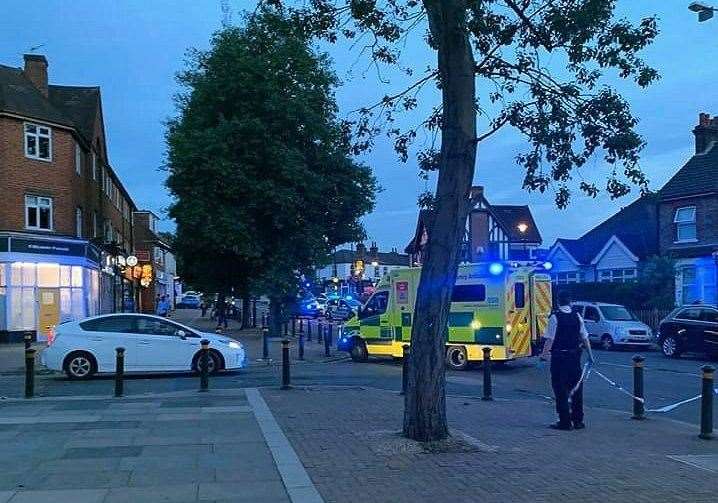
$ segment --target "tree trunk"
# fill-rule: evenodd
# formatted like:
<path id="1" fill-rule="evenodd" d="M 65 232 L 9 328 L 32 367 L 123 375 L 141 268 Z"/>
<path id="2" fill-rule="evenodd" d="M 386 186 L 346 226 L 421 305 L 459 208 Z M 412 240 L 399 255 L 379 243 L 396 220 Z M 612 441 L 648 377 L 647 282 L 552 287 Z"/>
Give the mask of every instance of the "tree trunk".
<path id="1" fill-rule="evenodd" d="M 442 440 L 448 435 L 445 398 L 445 346 L 451 290 L 456 278 L 461 240 L 464 234 L 476 156 L 476 124 L 474 62 L 466 25 L 466 3 L 461 0 L 424 0 L 432 38 L 438 53 L 438 68 L 442 92 L 443 110 L 441 154 L 434 210 L 429 221 L 427 251 L 424 261 L 418 290 L 413 324 L 408 389 L 405 396 L 404 435 L 418 441 Z"/>
<path id="2" fill-rule="evenodd" d="M 270 298 L 269 317 L 269 333 L 271 337 L 281 337 L 283 334 L 282 330 L 283 318 L 282 302 L 275 298 Z"/>
<path id="3" fill-rule="evenodd" d="M 246 329 L 251 328 L 251 300 L 250 295 L 246 294 L 242 296 L 242 312 L 241 329 Z"/>

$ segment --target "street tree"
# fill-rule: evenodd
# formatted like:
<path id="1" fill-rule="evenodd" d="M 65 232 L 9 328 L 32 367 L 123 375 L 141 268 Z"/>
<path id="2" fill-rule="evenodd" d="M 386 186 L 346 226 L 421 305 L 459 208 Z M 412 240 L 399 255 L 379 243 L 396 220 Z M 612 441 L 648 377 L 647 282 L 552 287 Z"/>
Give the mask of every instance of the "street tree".
<path id="1" fill-rule="evenodd" d="M 647 17 L 635 24 L 617 16 L 617 0 L 308 0 L 304 3 L 264 0 L 277 8 L 290 10 L 307 32 L 333 43 L 343 36 L 371 58 L 377 69 L 388 66 L 409 76 L 412 82 L 363 107 L 353 121 L 357 133 L 354 146 L 359 151 L 373 146 L 375 136 L 384 131 L 393 137 L 395 148 L 404 161 L 416 149 L 420 169 L 437 174 L 436 190 L 423 196 L 420 202 L 432 209 L 428 245 L 417 296 L 413 325 L 409 390 L 405 398 L 404 435 L 420 441 L 442 440 L 448 434 L 445 407 L 445 342 L 451 289 L 457 275 L 459 245 L 464 236 L 478 146 L 505 126 L 512 126 L 526 137 L 526 148 L 515 160 L 525 171 L 523 187 L 530 191 L 554 191 L 557 206 L 565 208 L 576 189 L 594 198 L 603 189 L 613 198 L 627 194 L 633 185 L 645 190 L 647 180 L 639 165 L 639 154 L 645 142 L 635 130 L 637 121 L 619 92 L 603 83 L 606 74 L 630 79 L 643 88 L 658 78 L 658 74 L 639 57 L 640 51 L 652 42 L 658 32 L 655 18 Z M 433 113 L 409 127 L 398 127 L 397 114 L 417 109 L 430 84 L 440 91 L 441 101 L 432 104 Z M 418 43 L 424 44 L 437 55 L 435 63 L 402 60 L 401 48 Z M 581 180 L 579 170 L 598 170 L 601 163 L 589 161 L 602 154 L 606 168 L 603 188 L 588 178 Z M 440 136 L 440 148 L 412 146 L 422 128 Z M 415 30 L 424 30 L 423 37 L 415 35 Z"/>
<path id="2" fill-rule="evenodd" d="M 177 77 L 185 90 L 177 99 L 179 114 L 168 124 L 168 186 L 174 197 L 169 213 L 177 222 L 176 247 L 193 282 L 211 290 L 235 288 L 242 294 L 268 294 L 275 308 L 275 323 L 279 323 L 280 305 L 295 294 L 300 275 L 325 258 L 334 245 L 362 238 L 361 217 L 373 208 L 376 184 L 369 168 L 351 159 L 349 131 L 338 121 L 334 90 L 338 83 L 327 56 L 314 51 L 309 37 L 274 9 L 259 9 L 238 26 L 226 26 L 213 36 L 209 51 L 191 51 L 187 69 Z"/>

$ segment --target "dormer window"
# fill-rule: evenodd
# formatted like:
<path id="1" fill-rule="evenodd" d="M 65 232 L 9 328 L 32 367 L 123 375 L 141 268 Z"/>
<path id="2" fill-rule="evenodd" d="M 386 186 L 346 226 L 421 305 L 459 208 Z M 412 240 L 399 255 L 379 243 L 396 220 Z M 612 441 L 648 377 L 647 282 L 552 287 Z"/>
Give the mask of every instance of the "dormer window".
<path id="1" fill-rule="evenodd" d="M 692 242 L 697 241 L 696 214 L 696 206 L 677 207 L 674 218 L 674 223 L 676 227 L 676 235 L 675 242 Z"/>
<path id="2" fill-rule="evenodd" d="M 52 141 L 51 130 L 49 127 L 31 123 L 25 123 L 24 127 L 25 135 L 25 156 L 32 159 L 47 161 L 52 161 Z"/>

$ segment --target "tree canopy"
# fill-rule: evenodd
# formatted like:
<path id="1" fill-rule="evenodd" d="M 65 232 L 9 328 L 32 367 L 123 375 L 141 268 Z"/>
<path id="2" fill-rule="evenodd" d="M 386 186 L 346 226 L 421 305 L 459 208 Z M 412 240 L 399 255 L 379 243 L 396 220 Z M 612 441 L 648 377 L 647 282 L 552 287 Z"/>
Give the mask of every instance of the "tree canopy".
<path id="1" fill-rule="evenodd" d="M 326 257 L 335 245 L 360 238 L 364 232 L 359 218 L 373 208 L 376 184 L 369 168 L 351 159 L 349 137 L 336 116 L 334 89 L 338 83 L 326 55 L 315 53 L 307 37 L 280 13 L 259 9 L 240 26 L 227 26 L 213 36 L 209 51 L 191 50 L 187 69 L 177 76 L 185 91 L 177 97 L 178 116 L 169 122 L 167 134 L 169 175 L 167 184 L 174 198 L 169 214 L 177 221 L 176 245 L 188 280 L 211 290 L 249 290 L 279 298 L 294 293 L 299 275 Z"/>

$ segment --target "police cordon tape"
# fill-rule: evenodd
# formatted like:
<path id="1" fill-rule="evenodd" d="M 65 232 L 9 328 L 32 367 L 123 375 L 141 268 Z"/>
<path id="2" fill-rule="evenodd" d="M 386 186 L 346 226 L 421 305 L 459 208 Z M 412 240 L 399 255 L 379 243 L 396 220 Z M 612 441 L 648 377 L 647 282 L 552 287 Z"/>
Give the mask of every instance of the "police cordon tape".
<path id="1" fill-rule="evenodd" d="M 615 389 L 625 394 L 635 400 L 645 404 L 645 398 L 635 396 L 635 395 L 615 381 L 609 378 L 595 368 L 594 364 L 590 362 L 586 362 L 583 366 L 581 375 L 577 383 L 569 394 L 569 401 L 582 384 L 586 382 L 591 373 L 595 373 Z M 697 396 L 662 407 L 654 409 L 648 409 L 644 412 L 659 413 L 664 413 L 672 411 L 681 406 L 700 399 L 702 394 L 697 395 Z M 714 388 L 714 393 L 718 396 L 718 388 Z"/>

